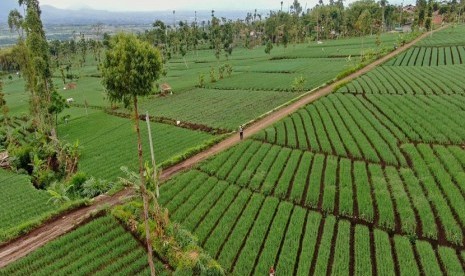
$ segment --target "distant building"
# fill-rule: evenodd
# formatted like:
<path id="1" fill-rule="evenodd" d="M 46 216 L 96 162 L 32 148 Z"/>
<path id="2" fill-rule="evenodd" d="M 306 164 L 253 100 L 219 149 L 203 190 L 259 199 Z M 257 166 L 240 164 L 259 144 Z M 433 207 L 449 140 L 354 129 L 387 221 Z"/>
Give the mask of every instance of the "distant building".
<path id="1" fill-rule="evenodd" d="M 437 11 L 433 13 L 433 16 L 432 21 L 434 25 L 441 25 L 443 23 L 443 19 L 442 15 L 439 14 L 439 11 Z"/>
<path id="2" fill-rule="evenodd" d="M 161 95 L 173 94 L 172 93 L 172 88 L 168 83 L 164 83 L 160 85 L 160 91 Z"/>
<path id="3" fill-rule="evenodd" d="M 403 11 L 410 14 L 414 14 L 416 11 L 416 6 L 410 4 L 408 5 L 403 7 Z"/>

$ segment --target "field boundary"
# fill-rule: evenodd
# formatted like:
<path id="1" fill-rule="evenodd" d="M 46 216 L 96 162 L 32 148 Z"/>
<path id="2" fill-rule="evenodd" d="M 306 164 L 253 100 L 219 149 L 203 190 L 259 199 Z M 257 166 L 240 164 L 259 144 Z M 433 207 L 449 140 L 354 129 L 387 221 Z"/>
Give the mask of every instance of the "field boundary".
<path id="1" fill-rule="evenodd" d="M 105 195 L 96 198 L 91 206 L 77 209 L 46 223 L 22 237 L 15 240 L 0 247 L 0 268 L 4 267 L 13 262 L 25 256 L 36 249 L 57 238 L 77 228 L 99 210 L 119 204 L 131 194 L 131 190 L 126 189 L 112 196 Z M 249 138 L 260 131 L 279 121 L 303 107 L 315 101 L 332 93 L 336 87 L 348 82 L 363 75 L 413 46 L 422 39 L 431 34 L 429 33 L 424 33 L 410 42 L 400 47 L 392 52 L 369 64 L 357 71 L 343 78 L 328 85 L 310 91 L 285 104 L 278 107 L 269 112 L 264 114 L 252 122 L 249 122 L 244 134 L 244 138 Z M 238 136 L 234 135 L 208 149 L 186 160 L 163 171 L 160 180 L 165 181 L 174 175 L 180 172 L 193 167 L 200 162 L 241 142 Z M 438 31 L 448 26 L 434 30 Z"/>

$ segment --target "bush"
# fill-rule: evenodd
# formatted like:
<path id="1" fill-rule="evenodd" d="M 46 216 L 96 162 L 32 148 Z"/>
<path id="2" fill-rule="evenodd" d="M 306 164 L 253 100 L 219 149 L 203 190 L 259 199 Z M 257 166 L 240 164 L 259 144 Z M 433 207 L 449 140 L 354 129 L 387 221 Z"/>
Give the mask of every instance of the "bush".
<path id="1" fill-rule="evenodd" d="M 215 69 L 212 67 L 211 66 L 210 73 L 210 79 L 211 83 L 215 83 L 216 81 Z"/>
<path id="2" fill-rule="evenodd" d="M 232 65 L 228 64 L 225 65 L 227 75 L 229 76 L 227 77 L 231 77 L 233 70 L 233 69 Z"/>
<path id="3" fill-rule="evenodd" d="M 221 65 L 218 69 L 219 79 L 223 79 L 224 78 L 224 74 L 226 67 L 225 69 L 225 65 Z"/>
<path id="4" fill-rule="evenodd" d="M 306 82 L 306 79 L 302 76 L 295 78 L 292 84 L 292 89 L 295 91 L 304 91 Z"/>
<path id="5" fill-rule="evenodd" d="M 16 170 L 23 170 L 29 173 L 29 174 L 32 173 L 33 167 L 32 169 L 31 162 L 32 164 L 31 155 L 33 150 L 31 146 L 27 145 L 23 146 L 15 147 L 10 148 L 10 155 L 14 157 L 11 159 L 11 163 L 12 167 L 16 168 Z"/>
<path id="6" fill-rule="evenodd" d="M 199 76 L 199 80 L 198 87 L 200 88 L 204 88 L 205 86 L 205 76 L 204 74 L 200 74 Z"/>
<path id="7" fill-rule="evenodd" d="M 69 188 L 68 189 L 69 196 L 70 195 L 74 198 L 81 197 L 83 186 L 84 183 L 88 180 L 87 175 L 83 172 L 78 172 L 71 178 L 68 184 Z"/>
<path id="8" fill-rule="evenodd" d="M 113 187 L 113 183 L 106 180 L 98 179 L 97 179 L 93 177 L 89 179 L 82 185 L 81 197 L 93 198 L 109 191 Z"/>

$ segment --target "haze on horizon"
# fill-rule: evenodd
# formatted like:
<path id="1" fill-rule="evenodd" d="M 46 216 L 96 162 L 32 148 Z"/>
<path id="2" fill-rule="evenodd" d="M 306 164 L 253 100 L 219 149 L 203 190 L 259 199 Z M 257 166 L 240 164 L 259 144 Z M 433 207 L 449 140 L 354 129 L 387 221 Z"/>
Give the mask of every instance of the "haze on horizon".
<path id="1" fill-rule="evenodd" d="M 91 8 L 93 9 L 113 11 L 144 11 L 189 10 L 249 10 L 257 9 L 262 10 L 276 10 L 280 9 L 280 0 L 236 0 L 232 1 L 228 0 L 199 0 L 195 1 L 189 0 L 158 1 L 148 0 L 97 0 L 40 0 L 41 5 L 50 5 L 58 8 L 71 9 Z M 310 8 L 317 4 L 319 0 L 301 0 L 299 1 L 303 8 L 307 7 Z M 287 10 L 294 0 L 285 0 L 283 5 L 283 9 Z M 389 3 L 401 3 L 403 0 L 393 0 Z M 346 0 L 344 2 L 346 5 L 355 0 Z M 407 4 L 413 0 L 406 0 L 403 4 Z M 326 3 L 330 0 L 323 0 Z"/>

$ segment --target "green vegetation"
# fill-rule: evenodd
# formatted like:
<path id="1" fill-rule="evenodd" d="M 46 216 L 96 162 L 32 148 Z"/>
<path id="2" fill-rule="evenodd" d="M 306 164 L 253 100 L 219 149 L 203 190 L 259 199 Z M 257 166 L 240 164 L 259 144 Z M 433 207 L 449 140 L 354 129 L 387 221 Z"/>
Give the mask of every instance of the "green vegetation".
<path id="1" fill-rule="evenodd" d="M 137 155 L 134 154 L 137 149 L 137 142 L 133 138 L 135 133 L 133 129 L 131 120 L 108 115 L 101 111 L 91 111 L 88 116 L 81 114 L 81 117 L 74 120 L 70 120 L 67 124 L 63 124 L 58 128 L 58 132 L 61 138 L 68 141 L 78 141 L 81 148 L 81 155 L 80 159 L 79 170 L 90 176 L 103 179 L 114 180 L 121 175 L 120 167 L 125 166 L 135 170 L 136 168 Z M 154 136 L 154 148 L 158 163 L 163 162 L 175 156 L 182 154 L 190 149 L 215 138 L 214 136 L 204 133 L 180 128 L 168 125 L 155 123 L 151 123 L 151 129 Z M 149 148 L 147 128 L 145 124 L 141 126 L 141 134 L 143 138 L 143 148 L 147 149 Z M 73 108 L 69 111 L 78 111 L 83 112 L 81 109 Z M 144 156 L 149 159 L 150 153 L 146 151 Z"/>
<path id="2" fill-rule="evenodd" d="M 381 17 L 376 23 L 376 33 L 393 23 L 394 6 L 369 2 L 354 2 L 347 10 L 337 10 L 339 4 L 321 5 L 306 14 L 295 0 L 290 13 L 272 12 L 257 37 L 249 37 L 262 20 L 249 19 L 244 37 L 234 34 L 243 23 L 216 18 L 213 10 L 211 23 L 201 42 L 197 26 L 184 24 L 170 31 L 161 21 L 140 37 L 121 34 L 94 45 L 94 62 L 86 63 L 88 46 L 82 35 L 69 68 L 62 62 L 70 57 L 57 48 L 61 43 L 51 43 L 56 68 L 46 68 L 37 78 L 67 85 L 60 94 L 76 97 L 74 106 L 64 112 L 63 98 L 49 99 L 49 86 L 27 80 L 32 93 L 32 115 L 37 122 L 29 122 L 15 116 L 25 111 L 26 102 L 14 103 L 11 120 L 4 113 L 5 128 L 0 132 L 2 147 L 12 153 L 11 167 L 28 172 L 36 186 L 46 188 L 51 196 L 49 202 L 70 202 L 83 196 L 92 196 L 124 186 L 132 188 L 136 197 L 110 211 L 124 227 L 111 216 L 99 218 L 1 270 L 0 274 L 60 273 L 69 274 L 142 274 L 155 273 L 152 250 L 179 275 L 263 275 L 275 269 L 278 275 L 404 275 L 439 274 L 460 275 L 465 273 L 465 187 L 465 146 L 463 60 L 463 38 L 447 38 L 440 42 L 431 38 L 363 76 L 338 86 L 336 92 L 302 108 L 247 140 L 204 161 L 163 184 L 158 198 L 159 171 L 143 161 L 148 158 L 144 127 L 140 127 L 140 111 L 148 110 L 158 123 L 150 123 L 154 133 L 157 164 L 172 164 L 221 138 L 213 135 L 235 129 L 317 87 L 351 72 L 413 38 L 417 33 L 406 35 L 389 34 L 365 36 L 374 29 L 373 19 Z M 0 235 L 8 239 L 40 221 L 65 207 L 41 205 L 47 196 L 24 185 L 25 202 L 9 202 L 18 198 L 12 185 L 30 180 L 5 173 L 6 208 L 27 206 L 24 213 L 0 212 L 7 226 Z M 432 4 L 421 0 L 418 4 L 418 27 L 431 27 Z M 20 87 L 22 80 L 6 80 L 6 101 L 24 101 Z M 342 12 L 352 24 L 344 30 L 359 37 L 319 42 L 323 38 L 342 33 Z M 80 142 L 82 152 L 54 141 L 57 118 L 59 139 Z M 117 170 L 122 164 L 130 167 L 114 186 L 108 181 L 120 176 Z M 129 114 L 133 114 L 137 143 L 131 137 Z M 317 12 L 341 24 L 330 28 Z M 37 17 L 35 1 L 30 0 L 28 16 Z M 146 242 L 146 253 L 129 233 Z M 107 55 L 97 72 L 101 50 Z M 245 39 L 244 48 L 236 49 L 231 46 Z M 451 29 L 446 29 L 436 35 L 445 38 Z M 53 153 L 62 148 L 68 151 L 63 155 Z M 42 136 L 32 136 L 36 129 L 42 130 Z M 170 274 L 157 263 L 159 272 Z M 74 90 L 68 80 L 81 86 Z M 308 34 L 301 29 L 307 21 Z M 134 153 L 138 148 L 138 168 Z M 48 108 L 49 114 L 42 114 L 42 108 Z M 67 166 L 54 168 L 55 162 Z M 20 222 L 27 226 L 14 228 Z M 462 34 L 462 26 L 454 32 Z M 149 45 L 158 45 L 160 52 Z M 12 137 L 22 143 L 12 143 Z"/>
<path id="3" fill-rule="evenodd" d="M 176 220 L 182 223 L 188 221 L 193 234 L 199 236 L 207 251 L 214 256 L 227 271 L 246 275 L 267 273 L 271 266 L 279 273 L 303 275 L 314 274 L 329 274 L 336 275 L 352 273 L 390 275 L 398 273 L 407 274 L 463 273 L 464 217 L 461 211 L 465 208 L 465 191 L 463 187 L 463 169 L 465 165 L 463 110 L 461 96 L 438 92 L 438 87 L 447 88 L 436 82 L 422 86 L 427 95 L 390 95 L 378 89 L 381 82 L 373 80 L 360 90 L 363 77 L 345 85 L 356 87 L 358 93 L 335 93 L 309 105 L 238 145 L 207 160 L 188 172 L 166 183 L 162 188 L 168 209 L 174 211 Z M 440 66 L 411 67 L 417 77 L 401 77 L 405 84 L 421 86 L 419 77 Z M 210 199 L 208 206 L 189 218 L 170 204 L 193 207 L 203 204 L 198 198 Z M 403 65 L 387 64 L 374 71 L 402 68 L 400 75 L 409 72 Z M 384 73 L 386 87 L 397 87 L 391 75 Z M 457 72 L 462 69 L 462 65 L 442 65 L 445 69 Z M 221 185 L 201 187 L 218 181 Z M 457 78 L 453 83 L 458 85 L 463 83 Z M 179 192 L 169 192 L 174 186 Z M 431 248 L 439 248 L 436 255 Z"/>
<path id="4" fill-rule="evenodd" d="M 56 207 L 47 203 L 49 197 L 45 191 L 37 191 L 32 185 L 29 177 L 0 170 L 0 188 L 2 192 L 1 194 L 0 219 L 2 222 L 0 229 L 0 243 L 4 241 L 8 236 L 8 232 L 14 231 L 15 228 L 19 229 L 24 227 L 31 221 L 37 221 L 48 214 L 56 210 Z"/>
<path id="5" fill-rule="evenodd" d="M 418 46 L 432 46 L 436 47 L 445 46 L 465 46 L 465 40 L 464 36 L 465 32 L 465 27 L 463 24 L 459 25 L 452 24 L 454 25 L 442 31 L 434 33 L 434 34 L 426 38 L 418 43 Z"/>
<path id="6" fill-rule="evenodd" d="M 113 275 L 117 274 L 134 275 L 150 275 L 150 270 L 148 266 L 146 253 L 140 243 L 118 223 L 116 219 L 111 216 L 106 216 L 95 219 L 91 222 L 66 235 L 55 240 L 35 251 L 19 261 L 7 267 L 0 269 L 0 275 L 20 275 L 43 274 L 60 273 L 76 275 L 87 275 L 91 274 L 104 275 Z M 156 265 L 157 275 L 171 275 L 172 273 L 166 269 L 160 261 L 156 261 Z"/>

